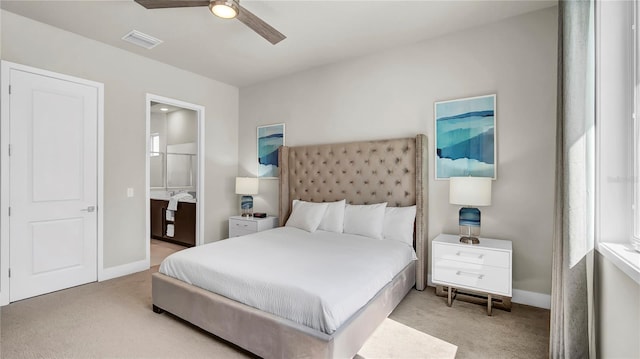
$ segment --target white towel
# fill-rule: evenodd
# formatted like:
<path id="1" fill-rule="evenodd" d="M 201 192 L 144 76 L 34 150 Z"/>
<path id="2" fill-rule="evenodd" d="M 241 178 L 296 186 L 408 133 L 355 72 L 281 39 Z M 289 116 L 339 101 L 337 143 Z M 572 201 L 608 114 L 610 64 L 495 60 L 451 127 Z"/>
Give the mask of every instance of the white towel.
<path id="1" fill-rule="evenodd" d="M 183 198 L 193 198 L 190 194 L 186 193 L 178 193 L 171 197 L 167 208 L 169 210 L 173 210 L 173 211 L 177 210 L 178 201 Z"/>
<path id="2" fill-rule="evenodd" d="M 175 212 L 172 210 L 166 210 L 166 220 L 169 221 L 174 221 L 175 219 Z"/>
<path id="3" fill-rule="evenodd" d="M 173 237 L 174 235 L 174 225 L 172 224 L 168 224 L 166 230 L 166 236 L 169 237 Z"/>

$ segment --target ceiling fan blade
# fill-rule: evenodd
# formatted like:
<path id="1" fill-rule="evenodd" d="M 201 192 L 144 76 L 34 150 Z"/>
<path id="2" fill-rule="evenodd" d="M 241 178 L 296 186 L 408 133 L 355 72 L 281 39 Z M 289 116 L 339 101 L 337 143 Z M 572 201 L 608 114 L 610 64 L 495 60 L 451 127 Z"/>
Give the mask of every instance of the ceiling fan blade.
<path id="1" fill-rule="evenodd" d="M 277 30 L 271 26 L 243 7 L 239 5 L 239 11 L 237 17 L 237 19 L 246 25 L 254 31 L 274 45 L 278 43 L 287 37 L 281 33 Z"/>
<path id="2" fill-rule="evenodd" d="M 185 7 L 191 7 L 208 6 L 210 2 L 209 0 L 133 0 L 142 6 L 148 9 L 170 8 Z"/>

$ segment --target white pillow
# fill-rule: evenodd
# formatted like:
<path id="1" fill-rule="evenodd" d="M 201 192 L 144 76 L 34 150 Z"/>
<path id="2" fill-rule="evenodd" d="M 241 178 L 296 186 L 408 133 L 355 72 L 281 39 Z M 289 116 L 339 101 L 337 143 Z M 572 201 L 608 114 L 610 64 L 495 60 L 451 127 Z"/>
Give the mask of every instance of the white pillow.
<path id="1" fill-rule="evenodd" d="M 413 246 L 413 239 L 414 225 L 416 213 L 416 206 L 402 207 L 386 207 L 385 212 L 383 228 L 383 239 L 394 240 L 403 242 Z"/>
<path id="2" fill-rule="evenodd" d="M 351 205 L 347 204 L 345 208 L 344 225 L 344 233 L 354 234 L 368 237 L 376 239 L 382 239 L 382 233 L 386 202 L 382 203 L 369 205 Z"/>
<path id="3" fill-rule="evenodd" d="M 292 212 L 285 225 L 286 226 L 295 227 L 310 232 L 314 232 L 318 227 L 323 218 L 328 206 L 326 203 L 315 203 L 296 200 L 293 200 L 292 207 Z"/>
<path id="4" fill-rule="evenodd" d="M 319 225 L 318 229 L 328 231 L 339 233 L 343 233 L 344 223 L 344 218 L 346 201 L 344 199 L 336 202 L 331 202 L 327 203 L 328 206 L 323 218 Z"/>

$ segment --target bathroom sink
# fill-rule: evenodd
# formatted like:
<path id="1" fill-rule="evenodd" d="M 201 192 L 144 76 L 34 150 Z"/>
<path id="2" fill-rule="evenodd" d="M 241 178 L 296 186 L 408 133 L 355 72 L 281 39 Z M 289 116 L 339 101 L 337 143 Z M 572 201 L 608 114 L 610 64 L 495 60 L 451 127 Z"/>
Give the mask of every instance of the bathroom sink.
<path id="1" fill-rule="evenodd" d="M 149 194 L 151 199 L 162 200 L 170 200 L 172 196 L 170 193 L 166 192 L 159 191 L 155 191 Z M 195 192 L 186 192 L 188 193 L 193 197 L 189 198 L 180 198 L 178 202 L 196 203 Z"/>

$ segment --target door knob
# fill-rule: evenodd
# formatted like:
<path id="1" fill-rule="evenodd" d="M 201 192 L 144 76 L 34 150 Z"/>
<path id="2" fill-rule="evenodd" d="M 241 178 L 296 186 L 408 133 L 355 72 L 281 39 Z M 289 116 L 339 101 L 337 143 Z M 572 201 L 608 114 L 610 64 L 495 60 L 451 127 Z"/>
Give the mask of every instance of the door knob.
<path id="1" fill-rule="evenodd" d="M 83 211 L 90 212 L 90 213 L 95 211 L 95 206 L 89 206 L 85 209 L 81 209 L 81 211 Z"/>

